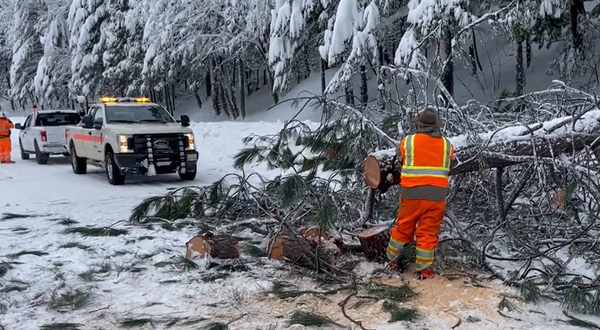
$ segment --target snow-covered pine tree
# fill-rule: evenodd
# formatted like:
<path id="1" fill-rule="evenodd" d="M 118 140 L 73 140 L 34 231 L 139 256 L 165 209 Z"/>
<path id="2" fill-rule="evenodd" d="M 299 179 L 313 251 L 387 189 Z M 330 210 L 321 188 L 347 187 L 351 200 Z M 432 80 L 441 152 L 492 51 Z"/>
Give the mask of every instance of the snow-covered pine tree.
<path id="1" fill-rule="evenodd" d="M 322 58 L 327 60 L 329 66 L 339 63 L 343 63 L 327 86 L 326 93 L 335 93 L 342 87 L 351 86 L 353 76 L 361 71 L 361 68 L 366 69 L 366 64 L 376 62 L 379 58 L 378 54 L 379 46 L 377 38 L 380 22 L 380 11 L 376 0 L 367 3 L 356 0 L 340 0 L 335 16 L 330 18 L 328 22 L 328 28 L 325 32 L 323 45 L 319 48 Z M 366 80 L 361 83 L 366 84 Z"/>
<path id="2" fill-rule="evenodd" d="M 11 96 L 19 100 L 23 107 L 26 100 L 37 101 L 33 94 L 34 89 L 33 82 L 37 69 L 37 65 L 40 59 L 43 55 L 43 49 L 40 41 L 40 32 L 37 27 L 38 21 L 47 10 L 44 3 L 34 0 L 14 0 L 11 7 L 13 11 L 12 15 L 11 26 L 8 36 L 8 44 L 12 46 L 12 58 L 10 68 L 10 74 Z"/>
<path id="3" fill-rule="evenodd" d="M 329 1 L 307 0 L 277 0 L 274 8 L 271 12 L 272 16 L 270 27 L 269 56 L 269 62 L 273 72 L 274 78 L 272 89 L 276 92 L 285 92 L 289 90 L 295 80 L 297 72 L 295 64 L 302 63 L 306 54 L 302 50 L 306 47 L 308 52 L 312 51 L 310 47 L 314 44 L 314 40 L 320 38 L 324 27 L 328 19 L 334 12 L 340 0 Z"/>
<path id="4" fill-rule="evenodd" d="M 12 48 L 8 41 L 9 39 L 10 27 L 12 20 L 12 0 L 0 0 L 0 100 L 6 100 L 10 101 L 12 110 L 15 110 L 15 104 L 11 95 L 10 70 L 12 55 Z M 5 108 L 0 110 L 6 110 Z"/>
<path id="5" fill-rule="evenodd" d="M 135 86 L 140 84 L 138 76 L 141 71 L 141 64 L 143 60 L 143 56 L 140 48 L 142 41 L 142 33 L 145 20 L 144 11 L 140 1 L 132 0 L 114 0 L 108 2 L 106 6 L 108 13 L 108 17 L 105 24 L 101 25 L 101 34 L 105 36 L 105 49 L 102 54 L 102 61 L 104 70 L 102 74 L 104 83 L 102 87 L 102 91 L 111 95 L 116 95 L 127 96 L 135 90 Z"/>
<path id="6" fill-rule="evenodd" d="M 71 65 L 71 57 L 69 51 L 69 29 L 67 21 L 70 0 L 55 0 L 53 1 L 48 1 L 48 8 L 47 12 L 43 14 L 39 24 L 45 28 L 42 37 L 40 38 L 43 45 L 43 55 L 37 66 L 37 71 L 34 80 L 34 84 L 35 92 L 39 100 L 39 106 L 42 108 L 50 107 L 54 104 L 65 106 L 69 106 L 69 96 L 68 83 L 71 78 L 70 63 Z"/>
<path id="7" fill-rule="evenodd" d="M 108 3 L 103 0 L 73 0 L 69 9 L 70 37 L 69 46 L 72 58 L 71 67 L 72 75 L 69 87 L 72 94 L 79 95 L 93 96 L 102 92 L 102 88 L 104 84 L 102 73 L 104 70 L 102 58 L 103 54 L 106 49 L 107 36 L 102 33 L 102 26 L 109 18 L 109 13 L 107 7 Z"/>

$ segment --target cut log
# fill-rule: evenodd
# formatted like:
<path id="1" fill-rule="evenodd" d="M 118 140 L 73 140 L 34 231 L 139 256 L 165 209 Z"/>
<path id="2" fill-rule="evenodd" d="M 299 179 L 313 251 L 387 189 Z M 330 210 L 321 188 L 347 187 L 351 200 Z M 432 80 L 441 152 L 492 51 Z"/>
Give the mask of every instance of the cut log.
<path id="1" fill-rule="evenodd" d="M 362 249 L 366 259 L 369 261 L 387 261 L 386 252 L 390 237 L 390 226 L 386 225 L 373 227 L 362 231 L 357 235 L 358 239 L 363 249 Z"/>
<path id="2" fill-rule="evenodd" d="M 331 265 L 335 264 L 335 259 L 340 252 L 333 242 L 325 241 L 320 244 L 312 240 L 307 239 L 300 235 L 294 235 L 280 234 L 271 240 L 267 246 L 267 252 L 270 259 L 282 261 L 306 268 L 315 270 L 318 268 L 331 269 L 321 261 L 323 261 Z M 334 245 L 332 249 L 330 245 Z"/>
<path id="3" fill-rule="evenodd" d="M 485 169 L 512 166 L 532 161 L 532 157 L 543 158 L 553 158 L 561 154 L 570 154 L 584 149 L 588 147 L 594 150 L 600 146 L 600 110 L 594 110 L 579 118 L 574 124 L 575 119 L 571 116 L 561 118 L 548 122 L 532 124 L 527 127 L 512 127 L 506 130 L 510 133 L 495 134 L 491 131 L 480 135 L 484 145 L 466 145 L 467 136 L 463 135 L 449 138 L 455 146 L 455 157 L 451 166 L 450 175 L 461 174 Z M 395 149 L 376 151 L 368 155 L 364 162 L 364 175 L 367 186 L 384 192 L 392 186 L 400 183 L 399 169 L 395 157 Z"/>
<path id="4" fill-rule="evenodd" d="M 238 239 L 229 235 L 215 235 L 210 232 L 191 238 L 186 244 L 186 258 L 192 260 L 194 253 L 197 253 L 202 260 L 209 254 L 211 258 L 226 259 L 235 259 L 240 257 Z"/>
<path id="5" fill-rule="evenodd" d="M 364 163 L 364 179 L 367 186 L 373 189 L 377 189 L 385 193 L 391 186 L 396 185 L 400 183 L 400 173 L 396 164 L 395 150 L 392 149 L 370 154 L 365 160 Z"/>

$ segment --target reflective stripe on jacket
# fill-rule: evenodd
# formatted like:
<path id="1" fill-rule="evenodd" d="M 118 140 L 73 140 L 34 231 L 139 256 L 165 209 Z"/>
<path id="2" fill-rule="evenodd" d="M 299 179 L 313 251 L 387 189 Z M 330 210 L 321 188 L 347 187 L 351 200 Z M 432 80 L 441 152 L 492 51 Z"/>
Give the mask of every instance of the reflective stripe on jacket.
<path id="1" fill-rule="evenodd" d="M 450 169 L 451 162 L 454 156 L 454 148 L 451 142 L 445 137 L 434 137 L 424 133 L 416 133 L 405 137 L 401 142 L 400 147 L 400 153 L 402 158 L 401 181 L 401 186 L 408 188 L 422 186 L 430 186 L 448 188 L 448 176 Z"/>

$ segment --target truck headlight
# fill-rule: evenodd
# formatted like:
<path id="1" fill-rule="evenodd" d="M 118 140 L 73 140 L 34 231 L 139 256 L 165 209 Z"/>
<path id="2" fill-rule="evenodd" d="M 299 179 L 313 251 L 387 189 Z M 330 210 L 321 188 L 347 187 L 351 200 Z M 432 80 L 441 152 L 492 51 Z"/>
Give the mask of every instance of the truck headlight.
<path id="1" fill-rule="evenodd" d="M 133 150 L 129 148 L 128 139 L 132 137 L 129 135 L 118 135 L 117 137 L 119 145 L 119 153 L 129 153 L 133 152 Z"/>
<path id="2" fill-rule="evenodd" d="M 196 149 L 195 144 L 194 134 L 192 133 L 186 133 L 185 135 L 187 139 L 188 142 L 187 143 L 186 150 L 194 150 Z"/>

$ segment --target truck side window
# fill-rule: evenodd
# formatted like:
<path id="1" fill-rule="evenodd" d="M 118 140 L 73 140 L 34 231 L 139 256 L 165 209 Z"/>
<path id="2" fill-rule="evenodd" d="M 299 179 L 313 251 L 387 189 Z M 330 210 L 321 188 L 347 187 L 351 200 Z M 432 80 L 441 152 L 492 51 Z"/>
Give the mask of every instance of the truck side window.
<path id="1" fill-rule="evenodd" d="M 103 112 L 101 108 L 97 108 L 93 117 L 93 122 L 95 123 L 99 121 L 102 121 L 103 123 L 104 115 L 103 117 Z"/>

